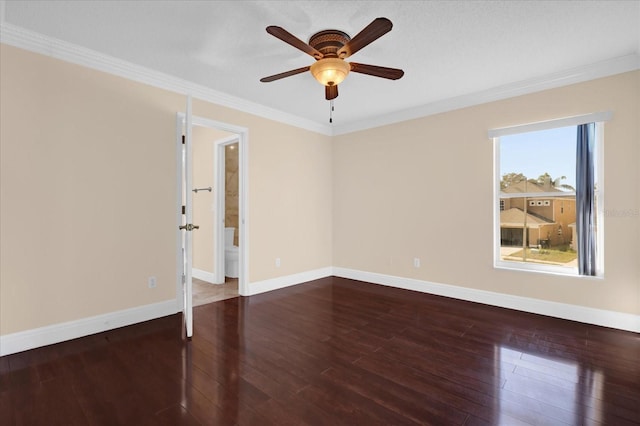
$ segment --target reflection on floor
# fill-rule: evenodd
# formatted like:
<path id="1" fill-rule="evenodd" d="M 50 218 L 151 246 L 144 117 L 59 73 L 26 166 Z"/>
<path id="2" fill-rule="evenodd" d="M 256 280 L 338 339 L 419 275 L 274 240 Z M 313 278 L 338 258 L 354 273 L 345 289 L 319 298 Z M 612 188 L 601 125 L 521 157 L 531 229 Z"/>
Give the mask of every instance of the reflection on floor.
<path id="1" fill-rule="evenodd" d="M 225 284 L 211 284 L 205 281 L 193 278 L 193 306 L 197 306 L 231 298 L 238 297 L 238 278 L 233 278 L 225 277 Z"/>
<path id="2" fill-rule="evenodd" d="M 337 277 L 325 278 L 259 294 L 206 304 L 194 309 L 194 333 L 190 339 L 185 337 L 183 315 L 179 313 L 0 358 L 0 423 L 4 425 L 310 425 L 494 425 L 499 426 L 640 425 L 640 334 Z"/>

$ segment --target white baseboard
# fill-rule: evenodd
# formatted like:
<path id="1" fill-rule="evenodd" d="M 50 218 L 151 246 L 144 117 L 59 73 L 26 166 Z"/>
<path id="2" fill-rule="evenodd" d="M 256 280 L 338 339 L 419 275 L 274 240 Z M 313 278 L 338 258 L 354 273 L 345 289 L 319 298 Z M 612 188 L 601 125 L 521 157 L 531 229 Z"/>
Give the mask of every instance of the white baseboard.
<path id="1" fill-rule="evenodd" d="M 162 302 L 128 309 L 68 322 L 51 325 L 35 329 L 0 336 L 0 356 L 7 355 L 90 335 L 117 328 L 174 314 L 180 310 L 175 299 Z"/>
<path id="2" fill-rule="evenodd" d="M 333 267 L 333 276 L 346 278 L 399 288 L 475 302 L 564 319 L 640 333 L 640 315 L 636 315 L 581 306 L 505 294 L 413 279 L 356 270 L 345 268 Z"/>
<path id="3" fill-rule="evenodd" d="M 213 272 L 209 272 L 195 268 L 192 268 L 192 278 L 196 278 L 209 283 L 212 284 L 216 284 L 215 281 Z"/>
<path id="4" fill-rule="evenodd" d="M 283 288 L 298 284 L 330 276 L 332 275 L 333 267 L 326 267 L 318 269 L 276 278 L 260 281 L 252 282 L 248 284 L 249 291 L 247 295 L 249 296 Z"/>
<path id="5" fill-rule="evenodd" d="M 266 280 L 249 283 L 249 296 L 283 288 L 330 276 L 334 276 L 459 299 L 586 323 L 640 333 L 640 315 L 629 314 L 499 293 L 394 276 L 339 267 L 328 267 Z M 166 301 L 82 319 L 0 336 L 0 356 L 11 354 L 73 339 L 174 314 L 181 310 L 177 300 Z"/>
<path id="6" fill-rule="evenodd" d="M 67 322 L 0 336 L 0 356 L 7 355 L 61 342 L 94 334 L 113 329 L 174 314 L 181 310 L 178 299 L 162 302 Z M 252 283 L 249 284 L 250 293 L 247 295 L 253 295 L 310 281 L 332 275 L 332 267 L 324 268 Z M 193 268 L 192 273 L 194 277 L 210 282 L 207 278 L 213 275 Z M 199 271 L 204 273 L 199 275 Z"/>

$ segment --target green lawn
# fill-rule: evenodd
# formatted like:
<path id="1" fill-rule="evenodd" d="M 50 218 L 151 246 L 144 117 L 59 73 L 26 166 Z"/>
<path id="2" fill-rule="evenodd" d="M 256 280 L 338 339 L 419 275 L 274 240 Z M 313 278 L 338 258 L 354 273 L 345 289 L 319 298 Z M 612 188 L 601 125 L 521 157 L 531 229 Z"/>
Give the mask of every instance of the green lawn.
<path id="1" fill-rule="evenodd" d="M 549 249 L 534 249 L 526 248 L 526 260 L 534 260 L 543 262 L 560 263 L 567 263 L 577 259 L 577 253 L 570 249 L 565 250 Z M 522 259 L 523 251 L 521 250 L 509 255 L 505 260 L 511 260 Z"/>

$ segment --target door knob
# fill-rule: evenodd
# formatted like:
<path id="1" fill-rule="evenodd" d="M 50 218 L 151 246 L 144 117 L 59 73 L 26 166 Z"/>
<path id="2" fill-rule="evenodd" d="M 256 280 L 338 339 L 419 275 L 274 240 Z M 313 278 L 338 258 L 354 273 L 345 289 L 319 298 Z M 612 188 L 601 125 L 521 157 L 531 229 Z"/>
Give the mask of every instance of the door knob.
<path id="1" fill-rule="evenodd" d="M 191 231 L 195 229 L 199 229 L 199 225 L 187 224 L 185 225 L 179 226 L 179 229 L 182 230 Z"/>

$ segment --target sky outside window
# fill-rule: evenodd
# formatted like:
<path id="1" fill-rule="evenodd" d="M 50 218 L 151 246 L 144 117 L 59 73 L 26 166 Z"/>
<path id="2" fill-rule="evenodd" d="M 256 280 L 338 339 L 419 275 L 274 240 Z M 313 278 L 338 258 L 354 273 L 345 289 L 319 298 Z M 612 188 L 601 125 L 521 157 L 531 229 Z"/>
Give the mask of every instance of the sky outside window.
<path id="1" fill-rule="evenodd" d="M 577 128 L 572 126 L 505 136 L 500 137 L 500 177 L 509 173 L 522 173 L 529 179 L 535 179 L 547 172 L 554 180 L 565 175 L 566 179 L 560 181 L 559 184 L 566 184 L 575 188 L 576 158 L 576 146 Z"/>

